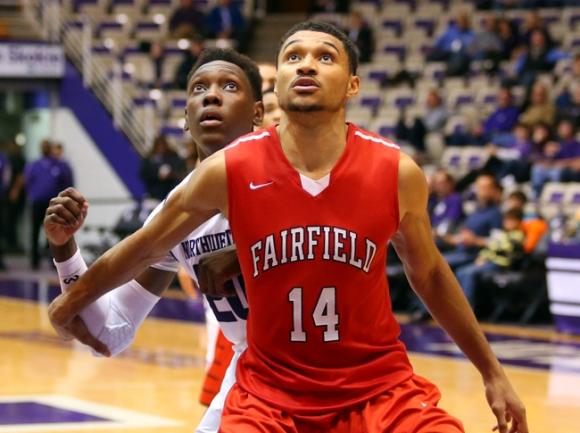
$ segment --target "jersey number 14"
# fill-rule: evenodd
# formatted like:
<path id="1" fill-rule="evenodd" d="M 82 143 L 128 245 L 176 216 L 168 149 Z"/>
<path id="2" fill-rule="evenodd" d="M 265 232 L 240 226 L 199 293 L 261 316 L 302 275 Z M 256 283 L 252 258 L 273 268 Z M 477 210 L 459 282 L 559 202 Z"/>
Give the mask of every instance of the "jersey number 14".
<path id="1" fill-rule="evenodd" d="M 324 342 L 339 341 L 339 330 L 338 332 L 339 317 L 336 311 L 336 287 L 326 287 L 322 289 L 312 315 L 314 324 L 319 327 L 326 327 L 323 337 Z M 288 298 L 293 307 L 293 328 L 290 333 L 290 340 L 293 342 L 307 342 L 307 337 L 306 333 L 303 329 L 303 288 L 295 287 L 289 293 Z"/>

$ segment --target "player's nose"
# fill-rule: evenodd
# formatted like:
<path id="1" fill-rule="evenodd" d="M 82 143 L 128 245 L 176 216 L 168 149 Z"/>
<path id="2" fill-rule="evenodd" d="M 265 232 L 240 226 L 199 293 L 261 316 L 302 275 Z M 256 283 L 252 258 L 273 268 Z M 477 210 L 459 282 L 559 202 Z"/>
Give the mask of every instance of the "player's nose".
<path id="1" fill-rule="evenodd" d="M 205 94 L 203 100 L 203 105 L 204 107 L 210 105 L 221 105 L 222 101 L 222 98 L 221 93 L 217 85 L 211 85 Z"/>
<path id="2" fill-rule="evenodd" d="M 304 56 L 297 66 L 297 75 L 316 75 L 317 71 L 316 64 L 314 57 L 310 54 Z"/>

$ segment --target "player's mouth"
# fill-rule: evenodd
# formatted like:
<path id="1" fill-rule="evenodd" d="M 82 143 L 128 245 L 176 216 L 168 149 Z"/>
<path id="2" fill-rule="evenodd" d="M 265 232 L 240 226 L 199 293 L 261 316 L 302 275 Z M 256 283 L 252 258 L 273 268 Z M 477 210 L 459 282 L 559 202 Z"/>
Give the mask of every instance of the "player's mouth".
<path id="1" fill-rule="evenodd" d="M 299 77 L 293 82 L 292 87 L 297 93 L 304 94 L 310 94 L 316 92 L 320 88 L 320 84 L 314 78 L 308 77 Z"/>
<path id="2" fill-rule="evenodd" d="M 202 113 L 200 120 L 200 125 L 207 128 L 218 127 L 223 124 L 223 118 L 221 114 L 217 111 L 213 110 L 207 110 Z"/>

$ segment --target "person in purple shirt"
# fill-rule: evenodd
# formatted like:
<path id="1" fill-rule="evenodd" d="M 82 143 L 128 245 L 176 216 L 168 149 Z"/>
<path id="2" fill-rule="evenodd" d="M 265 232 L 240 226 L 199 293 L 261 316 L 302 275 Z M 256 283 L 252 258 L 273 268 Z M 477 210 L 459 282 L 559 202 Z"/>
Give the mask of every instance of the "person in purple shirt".
<path id="1" fill-rule="evenodd" d="M 520 113 L 518 108 L 513 105 L 513 96 L 508 88 L 502 88 L 498 93 L 498 99 L 497 108 L 485 121 L 483 125 L 483 132 L 486 137 L 491 140 L 497 135 L 500 134 L 510 133 L 516 124 Z"/>
<path id="2" fill-rule="evenodd" d="M 11 170 L 9 160 L 5 154 L 0 150 L 0 270 L 6 269 L 3 256 L 5 236 L 6 231 L 5 226 L 7 220 L 8 198 L 8 193 L 10 184 Z"/>
<path id="3" fill-rule="evenodd" d="M 245 51 L 247 39 L 247 31 L 245 19 L 238 4 L 233 4 L 231 0 L 218 0 L 217 4 L 210 12 L 208 16 L 209 36 L 218 39 L 235 39 L 238 45 L 236 49 L 241 52 Z"/>
<path id="4" fill-rule="evenodd" d="M 580 157 L 580 143 L 575 138 L 576 133 L 574 121 L 568 119 L 564 119 L 559 122 L 557 129 L 557 141 L 551 141 L 546 144 L 543 149 L 543 158 L 537 161 L 532 168 L 531 176 L 532 187 L 537 199 L 541 194 L 545 183 L 550 182 L 559 182 L 564 181 L 569 170 L 574 170 L 578 164 L 577 161 Z"/>
<path id="5" fill-rule="evenodd" d="M 443 61 L 447 62 L 447 74 L 453 76 L 463 75 L 468 72 L 471 59 L 470 54 L 470 48 L 475 39 L 475 35 L 471 28 L 469 15 L 462 13 L 457 16 L 455 23 L 451 24 L 445 32 L 437 39 L 432 52 L 428 54 L 427 61 Z"/>
<path id="6" fill-rule="evenodd" d="M 53 149 L 53 143 L 48 140 L 44 140 L 41 144 L 42 157 L 39 159 L 28 164 L 25 169 L 25 188 L 32 207 L 31 255 L 31 265 L 33 269 L 38 269 L 40 264 L 39 237 L 43 222 L 45 212 L 48 207 L 50 199 L 57 196 L 59 192 L 74 184 L 72 169 L 66 161 L 58 158 L 54 151 L 59 149 Z"/>
<path id="7" fill-rule="evenodd" d="M 447 235 L 455 231 L 463 219 L 463 201 L 461 195 L 454 191 L 454 181 L 450 174 L 444 169 L 439 169 L 433 175 L 431 179 L 431 193 L 428 203 L 428 209 L 434 236 L 437 238 Z"/>
<path id="8" fill-rule="evenodd" d="M 183 38 L 192 38 L 196 36 L 204 36 L 205 32 L 204 24 L 205 20 L 204 14 L 198 10 L 191 0 L 180 0 L 180 5 L 174 12 L 170 18 L 169 23 L 169 30 L 172 37 L 176 39 Z"/>

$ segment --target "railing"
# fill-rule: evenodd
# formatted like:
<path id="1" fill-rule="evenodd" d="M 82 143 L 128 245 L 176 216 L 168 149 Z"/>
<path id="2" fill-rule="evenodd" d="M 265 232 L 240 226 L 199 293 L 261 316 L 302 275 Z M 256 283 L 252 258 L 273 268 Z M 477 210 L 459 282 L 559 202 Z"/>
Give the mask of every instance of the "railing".
<path id="1" fill-rule="evenodd" d="M 133 145 L 136 150 L 144 157 L 151 149 L 155 133 L 153 108 L 148 105 L 145 109 L 145 116 L 141 117 L 136 114 L 136 106 L 130 95 L 124 93 L 123 86 L 122 65 L 119 59 L 114 60 L 112 75 L 93 55 L 93 31 L 91 22 L 87 16 L 82 16 L 79 24 L 70 27 L 67 22 L 67 7 L 58 0 L 21 0 L 22 8 L 25 16 L 36 26 L 42 30 L 42 35 L 45 40 L 62 43 L 67 56 L 82 74 L 85 87 L 90 88 L 111 114 L 115 128 L 123 132 Z"/>

